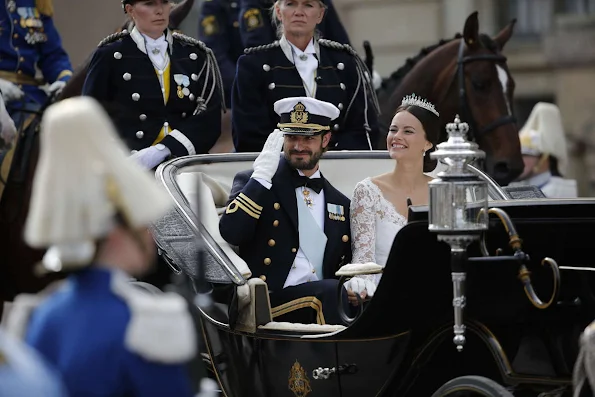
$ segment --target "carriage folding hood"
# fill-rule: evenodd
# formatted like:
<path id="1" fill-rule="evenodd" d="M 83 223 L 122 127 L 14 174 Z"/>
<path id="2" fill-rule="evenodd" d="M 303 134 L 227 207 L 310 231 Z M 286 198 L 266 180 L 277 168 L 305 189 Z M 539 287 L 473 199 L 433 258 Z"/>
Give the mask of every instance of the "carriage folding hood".
<path id="1" fill-rule="evenodd" d="M 443 241 L 449 244 L 451 248 L 451 262 L 453 286 L 453 301 L 455 322 L 454 329 L 455 336 L 453 340 L 458 351 L 462 351 L 465 343 L 465 327 L 463 323 L 463 309 L 465 305 L 465 297 L 464 286 L 466 275 L 463 266 L 465 262 L 467 246 L 472 242 L 479 239 L 482 232 L 488 229 L 488 186 L 486 181 L 480 178 L 470 171 L 467 166 L 477 159 L 485 157 L 485 152 L 478 150 L 478 144 L 466 140 L 466 135 L 469 129 L 468 124 L 461 121 L 457 114 L 453 123 L 448 123 L 446 129 L 449 137 L 447 141 L 438 145 L 436 151 L 430 154 L 432 159 L 441 160 L 447 165 L 447 169 L 437 175 L 439 177 L 429 183 L 429 231 L 437 233 L 439 241 Z"/>

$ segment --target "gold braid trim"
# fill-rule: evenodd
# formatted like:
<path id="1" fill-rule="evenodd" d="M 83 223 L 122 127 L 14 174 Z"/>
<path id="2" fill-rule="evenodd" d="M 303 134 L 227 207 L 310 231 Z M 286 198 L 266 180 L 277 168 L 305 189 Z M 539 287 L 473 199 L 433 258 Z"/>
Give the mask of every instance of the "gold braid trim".
<path id="1" fill-rule="evenodd" d="M 53 5 L 52 0 L 36 0 L 36 7 L 40 13 L 46 16 L 52 17 L 54 13 Z"/>

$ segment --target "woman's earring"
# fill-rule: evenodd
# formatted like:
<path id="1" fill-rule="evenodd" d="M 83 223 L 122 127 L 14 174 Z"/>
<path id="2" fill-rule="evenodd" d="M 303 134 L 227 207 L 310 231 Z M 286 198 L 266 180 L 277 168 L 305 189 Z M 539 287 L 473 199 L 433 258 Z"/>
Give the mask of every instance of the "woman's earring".
<path id="1" fill-rule="evenodd" d="M 426 153 L 426 152 L 424 149 L 422 156 L 425 157 Z"/>

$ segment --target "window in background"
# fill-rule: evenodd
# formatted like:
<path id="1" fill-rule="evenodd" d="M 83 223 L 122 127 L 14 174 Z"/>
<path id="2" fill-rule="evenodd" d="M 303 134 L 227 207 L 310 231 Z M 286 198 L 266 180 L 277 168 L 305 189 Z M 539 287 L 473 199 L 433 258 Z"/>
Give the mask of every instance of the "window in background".
<path id="1" fill-rule="evenodd" d="M 554 9 L 556 14 L 573 14 L 582 15 L 595 14 L 595 0 L 558 0 L 554 3 L 556 8 Z"/>
<path id="2" fill-rule="evenodd" d="M 537 39 L 550 30 L 552 23 L 552 19 L 554 8 L 554 3 L 558 0 L 505 0 L 498 3 L 502 6 L 497 7 L 499 25 L 501 29 L 508 24 L 512 18 L 516 18 L 517 22 L 515 26 L 515 37 L 529 39 Z"/>

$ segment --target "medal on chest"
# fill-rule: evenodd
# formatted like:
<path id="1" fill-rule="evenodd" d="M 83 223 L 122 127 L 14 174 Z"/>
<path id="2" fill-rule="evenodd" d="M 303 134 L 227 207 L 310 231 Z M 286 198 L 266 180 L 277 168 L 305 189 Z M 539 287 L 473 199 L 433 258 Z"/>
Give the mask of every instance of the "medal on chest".
<path id="1" fill-rule="evenodd" d="M 189 96 L 190 92 L 189 88 L 190 81 L 188 76 L 181 74 L 178 74 L 174 75 L 174 81 L 175 81 L 177 85 L 177 96 L 182 100 L 185 96 Z"/>
<path id="2" fill-rule="evenodd" d="M 312 208 L 314 204 L 314 203 L 311 196 L 310 197 L 310 192 L 307 188 L 303 187 L 302 190 L 304 201 L 309 208 Z"/>

